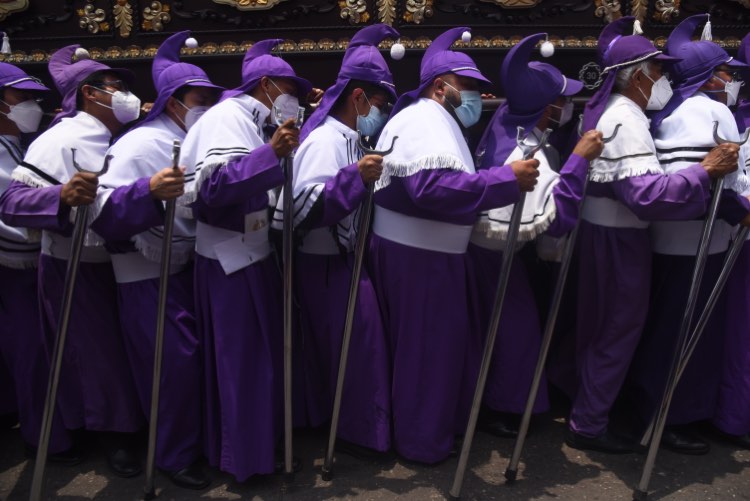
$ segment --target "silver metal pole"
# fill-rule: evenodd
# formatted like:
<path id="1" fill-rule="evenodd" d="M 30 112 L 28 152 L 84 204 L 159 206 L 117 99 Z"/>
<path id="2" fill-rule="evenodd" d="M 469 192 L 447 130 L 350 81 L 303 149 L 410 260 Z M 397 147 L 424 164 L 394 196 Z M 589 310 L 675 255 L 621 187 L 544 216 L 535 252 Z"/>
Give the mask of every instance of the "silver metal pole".
<path id="1" fill-rule="evenodd" d="M 292 357 L 293 341 L 292 337 L 293 303 L 293 202 L 293 159 L 290 155 L 282 160 L 283 167 L 285 174 L 283 212 L 283 232 L 282 255 L 283 262 L 284 326 L 283 340 L 284 344 L 284 357 L 283 361 L 284 381 L 284 471 L 286 483 L 292 483 L 294 479 L 293 465 L 292 422 Z"/>
<path id="2" fill-rule="evenodd" d="M 324 464 L 322 468 L 322 477 L 326 482 L 333 479 L 333 466 L 335 443 L 339 419 L 342 396 L 355 310 L 357 301 L 359 284 L 364 255 L 366 250 L 367 239 L 372 211 L 374 184 L 369 184 L 366 199 L 363 203 L 358 228 L 357 238 L 355 246 L 355 256 L 346 313 L 334 400 L 330 429 Z M 363 143 L 360 134 L 360 149 L 366 154 L 374 154 L 384 156 L 392 152 L 398 136 L 394 137 L 388 150 L 380 151 L 367 148 Z"/>
<path id="3" fill-rule="evenodd" d="M 450 499 L 459 499 L 465 471 L 477 421 L 491 360 L 498 327 L 514 254 L 515 247 L 519 231 L 526 195 L 525 191 L 514 206 L 509 225 L 506 248 L 502 256 L 501 269 L 481 364 L 473 399 L 472 406 L 452 487 L 450 491 Z M 523 152 L 524 161 L 533 158 L 534 154 L 542 148 L 548 139 L 551 130 L 547 129 L 543 134 L 537 145 L 529 145 L 524 141 L 524 128 L 519 126 L 517 130 L 517 143 Z"/>
<path id="4" fill-rule="evenodd" d="M 84 239 L 87 230 L 88 204 L 77 207 L 71 246 L 70 257 L 68 261 L 64 285 L 64 290 L 57 328 L 55 343 L 53 350 L 51 371 L 49 377 L 39 441 L 35 463 L 30 496 L 30 501 L 41 501 L 42 490 L 52 424 L 55 408 L 61 368 L 67 335 L 73 298 Z M 106 155 L 102 169 L 96 174 L 99 176 L 107 172 L 112 155 Z M 74 167 L 80 172 L 90 172 L 81 168 L 75 161 L 76 148 L 71 148 Z"/>
<path id="5" fill-rule="evenodd" d="M 160 394 L 160 388 L 163 354 L 164 330 L 171 258 L 172 238 L 174 225 L 176 200 L 166 201 L 159 287 L 158 298 L 158 306 L 156 324 L 155 347 L 149 429 L 146 474 L 146 482 L 144 488 L 144 499 L 148 501 L 157 497 L 154 483 L 156 443 L 157 436 Z M 175 171 L 179 170 L 179 161 L 181 142 L 176 138 L 173 142 L 172 157 L 172 166 Z"/>

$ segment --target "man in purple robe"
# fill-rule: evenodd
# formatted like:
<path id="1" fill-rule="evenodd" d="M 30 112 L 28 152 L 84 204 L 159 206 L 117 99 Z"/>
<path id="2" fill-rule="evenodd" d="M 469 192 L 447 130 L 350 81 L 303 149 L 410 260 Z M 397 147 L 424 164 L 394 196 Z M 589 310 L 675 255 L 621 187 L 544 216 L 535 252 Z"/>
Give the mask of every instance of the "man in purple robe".
<path id="1" fill-rule="evenodd" d="M 0 355 L 8 369 L 10 394 L 17 400 L 17 410 L 23 439 L 32 454 L 38 442 L 49 371 L 49 364 L 40 321 L 37 280 L 37 269 L 40 247 L 37 234 L 24 228 L 15 228 L 0 222 L 0 326 Z M 11 172 L 22 162 L 24 154 L 20 139 L 21 133 L 32 133 L 36 131 L 42 117 L 42 110 L 36 100 L 49 90 L 18 68 L 6 63 L 0 63 L 0 190 L 5 191 L 11 183 Z M 82 458 L 73 448 L 58 414 L 53 424 L 49 450 L 50 460 L 74 463 Z"/>
<path id="2" fill-rule="evenodd" d="M 727 283 L 726 302 L 727 317 L 725 323 L 726 335 L 721 378 L 717 407 L 712 420 L 713 424 L 724 437 L 740 447 L 750 450 L 750 335 L 750 311 L 747 306 L 750 302 L 750 239 L 744 245 Z M 740 101 L 735 114 L 739 131 L 743 132 L 750 127 L 750 97 L 746 94 L 744 99 Z M 746 35 L 743 40 L 738 51 L 737 59 L 747 64 L 750 60 L 750 35 Z M 745 174 L 750 168 L 750 143 L 745 143 L 742 148 L 745 159 Z M 750 71 L 744 70 L 744 80 L 750 79 Z"/>
<path id="3" fill-rule="evenodd" d="M 91 228 L 107 241 L 117 282 L 120 317 L 128 355 L 136 382 L 143 414 L 150 414 L 161 253 L 163 244 L 164 207 L 161 201 L 175 199 L 183 193 L 184 177 L 181 170 L 175 172 L 170 165 L 174 140 L 183 140 L 187 131 L 207 109 L 218 101 L 221 88 L 214 85 L 200 67 L 179 62 L 180 49 L 191 32 L 183 31 L 170 37 L 161 45 L 154 58 L 152 73 L 158 96 L 145 120 L 118 140 L 107 152 L 113 156 L 108 173 L 102 176 L 96 207 L 98 212 Z M 157 434 L 156 465 L 178 486 L 193 489 L 204 489 L 210 482 L 196 462 L 202 457 L 202 402 L 197 390 L 201 386 L 203 360 L 195 325 L 192 258 L 195 244 L 193 220 L 177 216 L 171 246 L 171 268 L 164 328 L 164 344 Z"/>
<path id="4" fill-rule="evenodd" d="M 57 117 L 57 123 L 34 141 L 12 176 L 14 180 L 0 198 L 0 214 L 5 224 L 42 230 L 42 253 L 39 266 L 39 295 L 48 352 L 52 352 L 62 300 L 64 279 L 71 246 L 72 219 L 75 207 L 93 203 L 97 187 L 97 179 L 93 174 L 76 172 L 73 165 L 73 148 L 76 162 L 85 169 L 96 170 L 101 168 L 110 139 L 126 123 L 138 118 L 141 102 L 126 90 L 134 75 L 127 70 L 110 68 L 87 58 L 88 53 L 78 46 L 68 46 L 57 51 L 50 59 L 49 71 L 63 98 L 62 112 Z M 72 307 L 58 394 L 58 408 L 66 428 L 97 431 L 106 444 L 108 463 L 117 475 L 128 477 L 140 473 L 140 465 L 132 450 L 132 439 L 127 433 L 138 431 L 144 422 L 126 355 L 118 321 L 115 284 L 108 253 L 102 248 L 84 245 Z"/>
<path id="5" fill-rule="evenodd" d="M 579 260 L 576 343 L 577 390 L 574 394 L 566 443 L 571 447 L 613 453 L 627 453 L 633 450 L 632 444 L 612 433 L 609 428 L 609 413 L 625 379 L 633 354 L 639 342 L 648 311 L 651 274 L 651 245 L 647 221 L 654 219 L 687 219 L 700 216 L 706 210 L 710 180 L 736 169 L 736 147 L 723 146 L 702 154 L 687 170 L 665 175 L 658 161 L 645 110 L 663 107 L 671 92 L 669 82 L 662 75 L 662 63 L 678 61 L 673 57 L 666 56 L 643 36 L 626 34 L 632 29 L 634 18 L 628 16 L 606 26 L 599 37 L 599 51 L 606 77 L 599 90 L 586 105 L 583 121 L 585 130 L 594 126 L 608 137 L 620 124 L 616 137 L 606 144 L 600 157 L 592 162 L 589 185 L 584 203 L 578 245 Z"/>
<path id="6" fill-rule="evenodd" d="M 463 432 L 467 420 L 478 367 L 474 367 L 479 340 L 469 314 L 466 251 L 472 227 L 481 211 L 516 202 L 521 191 L 530 191 L 536 183 L 538 160 L 519 161 L 475 172 L 473 159 L 464 136 L 465 129 L 478 121 L 481 110 L 480 87 L 489 83 L 469 56 L 450 50 L 450 45 L 469 29 L 458 27 L 437 36 L 426 51 L 421 62 L 419 87 L 401 96 L 378 141 L 378 149 L 388 148 L 397 135 L 394 152 L 385 157 L 383 174 L 376 184 L 374 219 L 370 250 L 371 273 L 389 337 L 393 367 L 392 404 L 395 450 L 406 459 L 431 464 L 447 459 L 453 449 L 455 435 Z"/>
<path id="7" fill-rule="evenodd" d="M 399 33 L 383 23 L 361 29 L 349 42 L 336 83 L 326 91 L 320 104 L 301 130 L 302 142 L 294 161 L 295 225 L 301 244 L 295 257 L 295 288 L 300 307 L 302 400 L 294 405 L 305 417 L 306 424 L 313 427 L 321 426 L 331 419 L 354 256 L 358 208 L 366 198 L 367 185 L 380 177 L 383 157 L 376 155 L 362 155 L 357 134 L 375 139 L 386 121 L 386 104 L 396 98 L 391 72 L 376 45 L 386 38 L 398 39 Z M 356 454 L 369 454 L 363 447 L 383 452 L 391 448 L 390 357 L 379 307 L 367 269 L 362 269 L 341 406 L 337 448 Z M 284 193 L 278 203 L 273 225 L 281 228 Z"/>
<path id="8" fill-rule="evenodd" d="M 714 123 L 718 123 L 718 135 L 734 141 L 738 138 L 737 124 L 728 106 L 735 104 L 739 87 L 732 73 L 745 65 L 729 56 L 720 46 L 709 40 L 691 41 L 697 27 L 708 20 L 707 13 L 688 17 L 674 29 L 666 42 L 666 52 L 683 60 L 669 68 L 676 85 L 674 95 L 665 107 L 653 116 L 651 126 L 659 160 L 665 172 L 674 173 L 688 169 L 716 144 L 713 135 Z M 653 298 L 643 336 L 634 359 L 630 377 L 632 395 L 642 419 L 648 421 L 657 411 L 675 352 L 681 349 L 677 343 L 686 306 L 696 254 L 705 215 L 697 219 L 682 221 L 654 221 L 650 227 L 654 263 L 652 281 Z M 713 417 L 717 401 L 725 337 L 724 325 L 726 302 L 720 299 L 673 394 L 662 445 L 675 451 L 688 454 L 708 453 L 709 444 L 695 435 L 694 423 Z M 715 222 L 699 292 L 694 324 L 719 275 L 731 235 L 731 226 L 741 222 L 750 212 L 750 202 L 740 194 L 750 190 L 750 182 L 741 170 L 725 178 L 720 219 Z M 744 152 L 740 150 L 734 161 L 744 166 Z"/>
<path id="9" fill-rule="evenodd" d="M 204 344 L 204 386 L 205 424 L 204 451 L 211 464 L 243 481 L 253 475 L 268 474 L 281 470 L 284 462 L 275 460 L 275 449 L 281 434 L 282 408 L 283 327 L 281 281 L 268 238 L 269 218 L 269 191 L 281 186 L 284 178 L 279 162 L 298 146 L 299 133 L 293 119 L 281 119 L 298 113 L 299 97 L 305 97 L 312 87 L 308 81 L 297 76 L 290 65 L 270 52 L 282 39 L 258 41 L 247 52 L 242 65 L 242 84 L 206 113 L 188 132 L 183 146 L 181 163 L 186 166 L 186 192 L 181 203 L 191 205 L 196 219 L 195 295 L 198 329 Z M 280 125 L 270 137 L 265 134 L 267 124 Z"/>
<path id="10" fill-rule="evenodd" d="M 573 104 L 570 99 L 582 89 L 582 83 L 566 77 L 553 65 L 529 60 L 536 44 L 545 39 L 546 33 L 526 37 L 511 49 L 501 65 L 500 78 L 507 100 L 495 113 L 477 149 L 481 170 L 522 158 L 522 153 L 517 144 L 517 127 L 524 127 L 527 144 L 537 144 L 544 130 L 564 125 L 572 116 Z M 518 432 L 519 416 L 524 410 L 541 344 L 541 330 L 537 308 L 525 266 L 521 259 L 514 257 L 509 279 L 509 291 L 505 298 L 483 400 L 486 408 L 479 425 L 482 430 L 501 437 L 515 437 Z M 526 196 L 518 237 L 518 243 L 527 244 L 541 236 L 562 237 L 573 227 L 577 219 L 589 162 L 598 156 L 602 149 L 601 133 L 593 131 L 583 136 L 564 165 L 560 166 L 556 155 L 548 155 L 549 149 L 543 147 L 534 157 L 539 160 L 539 181 L 534 191 Z M 494 301 L 503 253 L 507 251 L 507 234 L 513 205 L 483 212 L 472 233 L 468 254 L 475 270 L 477 322 L 484 336 L 487 331 Z M 549 407 L 546 384 L 542 384 L 534 408 L 535 412 L 545 412 Z"/>

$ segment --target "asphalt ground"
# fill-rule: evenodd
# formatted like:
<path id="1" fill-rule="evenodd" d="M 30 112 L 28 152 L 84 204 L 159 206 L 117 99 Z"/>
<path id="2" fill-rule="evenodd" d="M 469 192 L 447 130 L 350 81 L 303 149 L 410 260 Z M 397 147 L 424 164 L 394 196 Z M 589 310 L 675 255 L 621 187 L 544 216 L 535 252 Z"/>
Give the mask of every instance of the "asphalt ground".
<path id="1" fill-rule="evenodd" d="M 511 486 L 505 484 L 503 474 L 513 447 L 513 441 L 494 437 L 480 432 L 476 434 L 462 490 L 463 500 L 629 500 L 640 478 L 645 456 L 640 454 L 614 455 L 574 450 L 563 444 L 566 427 L 563 411 L 559 410 L 536 420 L 525 447 L 517 481 Z M 155 477 L 160 500 L 308 500 L 341 499 L 374 500 L 406 499 L 419 501 L 448 499 L 458 459 L 452 458 L 437 466 L 416 465 L 397 459 L 382 461 L 364 460 L 337 453 L 334 479 L 329 482 L 322 481 L 320 472 L 327 438 L 325 430 L 294 432 L 294 453 L 303 460 L 303 470 L 295 475 L 293 483 L 287 485 L 281 476 L 256 477 L 239 484 L 229 475 L 207 468 L 213 480 L 211 486 L 201 492 L 179 489 L 162 476 Z M 750 451 L 738 449 L 710 436 L 711 452 L 704 456 L 685 456 L 662 450 L 658 455 L 650 486 L 649 500 L 750 500 Z M 45 481 L 45 499 L 130 501 L 142 498 L 144 475 L 129 479 L 118 478 L 109 471 L 102 451 L 94 447 L 84 462 L 76 466 L 48 465 Z M 17 429 L 0 431 L 0 500 L 28 500 L 34 462 L 25 458 L 23 444 Z"/>

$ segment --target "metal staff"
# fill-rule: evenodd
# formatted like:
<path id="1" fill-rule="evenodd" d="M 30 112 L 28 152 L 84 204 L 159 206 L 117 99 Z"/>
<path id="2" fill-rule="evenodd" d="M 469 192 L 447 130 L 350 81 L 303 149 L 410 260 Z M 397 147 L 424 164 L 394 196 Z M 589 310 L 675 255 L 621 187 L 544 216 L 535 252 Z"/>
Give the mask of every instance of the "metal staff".
<path id="1" fill-rule="evenodd" d="M 146 482 L 144 488 L 144 499 L 148 501 L 156 498 L 154 481 L 155 459 L 158 418 L 158 407 L 160 399 L 160 383 L 163 355 L 164 329 L 171 257 L 172 239 L 174 224 L 176 200 L 166 201 L 159 288 L 155 343 L 155 348 L 149 428 L 146 474 Z M 172 158 L 172 166 L 174 171 L 179 171 L 179 160 L 181 145 L 181 141 L 177 139 L 173 140 Z"/>
<path id="2" fill-rule="evenodd" d="M 290 484 L 294 481 L 292 443 L 292 368 L 293 332 L 292 328 L 293 310 L 293 216 L 293 165 L 294 151 L 282 159 L 281 165 L 285 175 L 285 181 L 283 187 L 284 196 L 283 205 L 283 235 L 282 246 L 284 310 L 283 314 L 284 330 L 283 338 L 284 346 L 283 372 L 284 410 L 284 474 L 286 483 Z M 296 123 L 298 129 L 302 124 L 305 109 L 299 107 Z M 278 125 L 283 124 L 283 119 L 279 117 Z"/>
<path id="3" fill-rule="evenodd" d="M 451 499 L 459 499 L 461 488 L 475 429 L 492 355 L 503 304 L 521 221 L 526 194 L 522 192 L 518 201 L 513 208 L 509 226 L 506 248 L 503 253 L 500 274 L 497 288 L 481 365 L 473 399 L 471 411 L 464 438 L 458 464 L 450 494 Z M 524 127 L 518 126 L 516 142 L 523 154 L 523 160 L 530 160 L 545 145 L 552 129 L 546 129 L 538 143 L 534 145 L 526 143 Z"/>
<path id="4" fill-rule="evenodd" d="M 553 334 L 564 291 L 565 286 L 581 219 L 580 214 L 573 228 L 570 232 L 564 248 L 557 280 L 551 302 L 548 316 L 544 331 L 539 355 L 521 423 L 510 462 L 505 472 L 505 477 L 508 483 L 513 483 L 517 476 L 518 466 L 528 430 L 534 403 L 536 399 Z M 582 213 L 585 202 L 585 195 L 590 176 L 586 175 L 582 191 L 584 195 L 579 209 Z M 607 143 L 613 140 L 617 134 L 622 124 L 618 123 L 609 137 L 603 138 L 603 142 Z M 579 124 L 579 136 L 583 133 Z"/>
<path id="5" fill-rule="evenodd" d="M 372 205 L 374 189 L 374 183 L 369 183 L 366 199 L 362 205 L 362 209 L 357 230 L 357 238 L 355 246 L 355 255 L 346 313 L 343 337 L 334 400 L 329 436 L 324 465 L 322 469 L 322 477 L 326 482 L 333 479 L 333 468 L 334 450 L 340 411 L 341 402 L 349 348 L 358 293 L 360 275 L 365 251 L 372 210 Z M 392 152 L 398 136 L 393 137 L 389 149 L 381 151 L 369 148 L 363 143 L 361 133 L 359 133 L 359 148 L 366 154 L 385 156 Z"/>
<path id="6" fill-rule="evenodd" d="M 52 357 L 52 366 L 49 378 L 42 421 L 42 425 L 35 463 L 30 496 L 30 501 L 39 501 L 41 496 L 50 436 L 55 407 L 61 367 L 69 323 L 73 297 L 84 238 L 87 229 L 88 205 L 82 205 L 77 207 L 71 246 L 70 257 L 67 265 L 62 302 L 57 327 L 56 337 Z M 80 167 L 75 160 L 76 148 L 71 148 L 72 162 L 75 169 L 79 172 L 88 172 L 100 176 L 107 172 L 112 155 L 105 156 L 103 167 L 100 171 L 96 172 L 86 170 Z"/>
<path id="7" fill-rule="evenodd" d="M 681 325 L 675 351 L 667 381 L 659 407 L 652 426 L 646 432 L 641 443 L 645 444 L 650 435 L 651 440 L 639 485 L 633 492 L 633 500 L 645 500 L 648 496 L 648 487 L 656 456 L 663 433 L 673 394 L 679 381 L 681 361 L 684 357 L 697 300 L 714 224 L 723 188 L 724 181 L 723 177 L 716 181 L 710 207 L 704 226 L 700 241 L 686 308 Z M 750 135 L 750 131 L 746 132 L 743 140 L 738 142 L 726 140 L 720 137 L 718 133 L 719 122 L 714 121 L 713 136 L 717 145 L 731 143 L 740 145 L 745 143 Z"/>

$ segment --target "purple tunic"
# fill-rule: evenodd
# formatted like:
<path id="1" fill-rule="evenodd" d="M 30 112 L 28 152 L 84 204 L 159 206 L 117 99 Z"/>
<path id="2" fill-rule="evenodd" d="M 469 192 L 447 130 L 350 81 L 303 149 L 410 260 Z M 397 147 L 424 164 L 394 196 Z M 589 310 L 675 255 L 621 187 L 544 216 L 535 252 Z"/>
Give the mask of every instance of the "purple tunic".
<path id="1" fill-rule="evenodd" d="M 205 348 L 205 437 L 204 450 L 211 464 L 243 481 L 255 474 L 267 474 L 274 472 L 274 450 L 281 433 L 283 397 L 283 346 L 282 289 L 280 273 L 271 256 L 227 275 L 217 260 L 197 255 L 195 263 L 195 290 L 197 323 Z M 244 231 L 244 216 L 268 207 L 267 191 L 284 183 L 278 159 L 270 146 L 265 145 L 240 158 L 216 169 L 202 185 L 193 208 L 197 219 L 211 225 L 239 232 Z"/>
<path id="2" fill-rule="evenodd" d="M 464 432 L 479 367 L 471 368 L 478 358 L 481 342 L 480 334 L 470 315 L 468 278 L 469 266 L 466 255 L 427 250 L 398 243 L 372 234 L 370 249 L 371 274 L 389 337 L 393 364 L 392 401 L 395 448 L 400 454 L 409 459 L 434 464 L 448 457 L 456 435 Z M 376 205 L 410 216 L 464 225 L 474 224 L 480 211 L 514 203 L 518 200 L 519 192 L 515 176 L 509 166 L 491 168 L 472 174 L 442 169 L 420 171 L 408 177 L 392 179 L 390 185 L 375 194 Z"/>
<path id="3" fill-rule="evenodd" d="M 353 263 L 353 253 L 329 255 L 311 254 L 300 251 L 296 253 L 295 282 L 300 308 L 300 325 L 302 340 L 304 399 L 303 403 L 309 425 L 316 427 L 330 420 L 333 405 Z M 389 351 L 375 291 L 364 265 L 361 274 L 341 406 L 338 437 L 380 451 L 387 451 L 391 445 L 391 383 Z M 327 181 L 311 213 L 321 210 L 322 215 L 313 219 L 311 215 L 302 223 L 307 228 L 321 228 L 333 226 L 356 209 L 366 197 L 366 190 L 355 163 L 343 168 Z"/>
<path id="4" fill-rule="evenodd" d="M 578 281 L 577 323 L 575 345 L 575 379 L 559 382 L 562 388 L 575 388 L 569 424 L 571 430 L 586 436 L 595 437 L 607 430 L 609 412 L 622 386 L 633 354 L 640 339 L 649 305 L 648 291 L 651 280 L 651 248 L 648 229 L 606 227 L 583 220 L 580 227 L 577 246 L 579 264 Z M 590 183 L 587 195 L 614 199 L 625 205 L 641 220 L 662 219 L 684 219 L 700 216 L 705 210 L 709 181 L 703 167 L 695 166 L 671 175 L 643 175 L 608 183 Z"/>
<path id="5" fill-rule="evenodd" d="M 158 467 L 170 471 L 178 471 L 193 464 L 201 455 L 202 423 L 201 398 L 196 394 L 201 385 L 202 369 L 202 356 L 196 331 L 193 291 L 193 269 L 191 264 L 181 272 L 170 275 L 165 315 L 163 352 L 156 451 L 156 463 Z M 129 360 L 132 367 L 142 411 L 147 418 L 150 412 L 155 346 L 155 334 L 160 278 L 149 279 L 117 284 L 118 303 L 121 313 L 120 320 Z M 141 178 L 131 185 L 115 188 L 98 217 L 92 224 L 92 228 L 110 244 L 116 247 L 131 247 L 130 238 L 150 228 L 163 225 L 163 204 L 151 198 L 148 178 Z"/>
<path id="6" fill-rule="evenodd" d="M 525 265 L 518 257 L 514 257 L 508 284 L 508 293 L 505 298 L 484 395 L 484 403 L 493 410 L 520 414 L 524 411 L 541 345 L 541 329 L 537 307 Z M 588 161 L 577 155 L 572 155 L 563 167 L 557 185 L 552 189 L 557 215 L 545 232 L 551 236 L 559 237 L 571 230 L 577 220 L 584 180 L 588 169 Z M 477 285 L 476 300 L 478 317 L 477 321 L 482 335 L 486 335 L 493 306 L 502 259 L 502 253 L 471 244 L 468 252 L 474 271 L 472 275 Z M 540 386 L 533 412 L 543 412 L 549 409 L 546 383 Z"/>
<path id="7" fill-rule="evenodd" d="M 116 290 L 111 264 L 81 262 L 74 296 L 58 394 L 58 403 L 65 426 L 69 429 L 83 428 L 98 431 L 134 432 L 143 426 L 143 416 L 139 408 L 131 372 L 125 356 L 116 307 Z M 60 204 L 61 184 L 44 188 L 34 188 L 14 181 L 0 198 L 0 210 L 5 224 L 48 230 L 60 234 L 69 234 L 72 225 L 68 222 L 70 209 Z M 39 294 L 46 342 L 50 353 L 54 344 L 63 292 L 67 261 L 43 254 L 40 259 L 39 274 Z"/>

